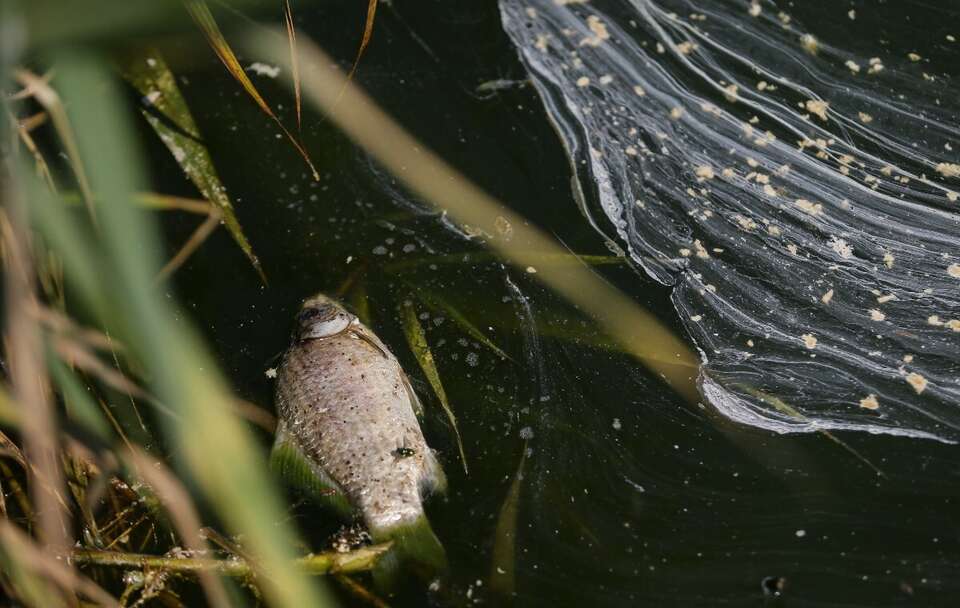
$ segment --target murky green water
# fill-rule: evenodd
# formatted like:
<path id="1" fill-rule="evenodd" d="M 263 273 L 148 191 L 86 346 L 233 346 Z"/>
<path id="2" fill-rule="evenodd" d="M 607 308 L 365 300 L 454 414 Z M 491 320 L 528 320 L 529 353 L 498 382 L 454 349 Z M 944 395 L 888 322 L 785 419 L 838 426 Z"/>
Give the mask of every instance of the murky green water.
<path id="1" fill-rule="evenodd" d="M 272 404 L 272 385 L 264 372 L 286 344 L 297 303 L 315 291 L 333 292 L 349 280 L 348 301 L 367 303 L 372 324 L 405 365 L 428 408 L 424 433 L 440 454 L 450 482 L 449 496 L 432 502 L 427 509 L 451 557 L 452 573 L 435 593 L 411 588 L 391 604 L 422 607 L 429 597 L 443 605 L 742 605 L 825 606 L 950 605 L 960 591 L 958 448 L 936 442 L 837 432 L 837 436 L 881 471 L 882 475 L 822 434 L 782 435 L 727 423 L 706 405 L 688 405 L 636 361 L 602 346 L 598 331 L 528 273 L 492 260 L 479 240 L 466 238 L 409 194 L 315 113 L 307 111 L 303 134 L 323 177 L 313 183 L 305 166 L 199 41 L 171 59 L 245 228 L 271 282 L 265 288 L 225 231 L 218 231 L 176 276 L 177 293 L 207 336 L 239 394 L 263 405 Z M 472 179 L 578 253 L 608 255 L 611 251 L 578 210 L 571 193 L 569 164 L 532 86 L 508 88 L 486 98 L 474 90 L 485 81 L 526 77 L 504 32 L 495 3 L 394 3 L 381 6 L 374 38 L 356 80 L 417 136 Z M 404 339 L 397 307 L 409 300 L 421 314 L 464 439 L 469 475 L 462 468 L 451 430 Z M 297 9 L 300 27 L 341 58 L 351 58 L 364 13 L 355 3 Z M 598 266 L 596 271 L 682 333 L 666 289 L 627 265 Z M 316 548 L 338 524 L 327 514 L 298 503 L 293 517 Z M 194 194 L 158 142 L 152 157 L 162 191 Z M 257 83 L 292 121 L 292 99 L 279 83 L 259 77 Z M 505 361 L 458 326 L 452 307 L 511 357 Z M 511 534 L 496 534 L 507 495 L 515 497 L 516 527 Z M 170 218 L 167 234 L 179 242 L 191 224 Z"/>

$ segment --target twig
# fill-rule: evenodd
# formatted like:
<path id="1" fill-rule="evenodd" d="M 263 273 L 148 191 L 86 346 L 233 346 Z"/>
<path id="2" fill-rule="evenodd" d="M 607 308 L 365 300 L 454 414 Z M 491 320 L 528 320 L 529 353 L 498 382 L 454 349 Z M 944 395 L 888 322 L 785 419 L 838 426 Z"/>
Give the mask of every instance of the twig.
<path id="1" fill-rule="evenodd" d="M 209 208 L 209 215 L 191 235 L 179 251 L 175 254 L 159 272 L 155 280 L 159 283 L 163 281 L 179 268 L 213 232 L 221 223 L 222 215 L 212 204 Z"/>
<path id="2" fill-rule="evenodd" d="M 389 606 L 379 597 L 370 591 L 352 578 L 346 575 L 340 574 L 335 576 L 335 580 L 342 585 L 344 589 L 359 599 L 377 608 L 389 608 Z"/>
<path id="3" fill-rule="evenodd" d="M 218 559 L 195 557 L 161 556 L 87 549 L 78 549 L 71 554 L 72 561 L 79 565 L 130 568 L 160 569 L 179 574 L 198 574 L 202 572 L 213 572 L 220 575 L 243 578 L 251 576 L 257 570 L 248 561 L 240 558 Z M 295 565 L 311 575 L 346 574 L 371 570 L 379 559 L 390 547 L 390 542 L 357 549 L 348 553 L 327 552 L 307 555 L 296 560 Z"/>
<path id="4" fill-rule="evenodd" d="M 34 98 L 47 112 L 60 138 L 91 218 L 96 224 L 96 216 L 93 199 L 92 190 L 89 184 L 79 150 L 70 121 L 63 103 L 59 95 L 49 84 L 46 79 L 26 70 L 18 69 L 13 71 L 15 79 L 21 84 L 31 90 Z"/>

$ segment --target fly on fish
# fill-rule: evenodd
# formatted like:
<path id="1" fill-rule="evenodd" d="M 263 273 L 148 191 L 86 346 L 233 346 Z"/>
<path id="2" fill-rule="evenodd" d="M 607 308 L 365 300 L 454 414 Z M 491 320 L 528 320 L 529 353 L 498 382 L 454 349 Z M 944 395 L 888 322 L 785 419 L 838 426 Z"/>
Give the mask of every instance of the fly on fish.
<path id="1" fill-rule="evenodd" d="M 393 541 L 393 549 L 381 559 L 373 573 L 379 584 L 389 586 L 401 562 L 430 577 L 445 568 L 445 552 L 424 514 L 423 498 L 431 493 L 445 491 L 446 479 L 434 452 L 427 445 L 417 420 L 423 409 L 397 359 L 371 330 L 335 301 L 321 294 L 307 299 L 300 308 L 291 342 L 279 366 L 276 399 L 279 420 L 271 460 L 273 466 L 287 482 L 338 513 L 343 519 L 360 515 L 375 542 Z"/>

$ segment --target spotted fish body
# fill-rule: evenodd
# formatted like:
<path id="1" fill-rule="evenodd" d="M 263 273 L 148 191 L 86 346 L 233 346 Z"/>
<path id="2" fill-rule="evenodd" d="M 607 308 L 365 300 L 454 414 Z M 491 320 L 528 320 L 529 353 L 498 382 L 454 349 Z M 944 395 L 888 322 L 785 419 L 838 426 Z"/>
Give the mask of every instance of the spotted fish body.
<path id="1" fill-rule="evenodd" d="M 321 294 L 305 301 L 297 317 L 292 344 L 285 353 L 278 374 L 276 399 L 279 421 L 272 461 L 283 476 L 346 516 L 359 513 L 375 541 L 394 541 L 402 555 L 436 568 L 443 565 L 443 550 L 426 521 L 422 501 L 427 493 L 444 490 L 445 478 L 434 453 L 426 444 L 417 417 L 420 404 L 396 358 L 374 333 L 337 303 Z"/>

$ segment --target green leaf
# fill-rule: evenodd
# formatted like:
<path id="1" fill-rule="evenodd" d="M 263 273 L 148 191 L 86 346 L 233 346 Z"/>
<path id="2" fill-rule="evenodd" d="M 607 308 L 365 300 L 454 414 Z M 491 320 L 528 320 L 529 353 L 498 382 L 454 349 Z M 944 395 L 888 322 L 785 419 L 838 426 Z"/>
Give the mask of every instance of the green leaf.
<path id="1" fill-rule="evenodd" d="M 469 473 L 463 446 L 457 422 L 442 384 L 434 358 L 427 342 L 425 332 L 412 305 L 405 302 L 401 307 L 401 311 L 404 332 L 410 347 L 442 406 L 453 429 L 465 473 Z"/>
<path id="2" fill-rule="evenodd" d="M 423 291 L 418 291 L 418 297 L 426 304 L 435 310 L 442 311 L 445 315 L 449 317 L 463 330 L 477 341 L 485 345 L 502 359 L 514 360 L 495 344 L 478 328 L 472 323 L 456 308 L 446 299 L 435 294 Z"/>
<path id="3" fill-rule="evenodd" d="M 522 484 L 527 448 L 526 442 L 513 480 L 499 512 L 495 534 L 492 556 L 492 567 L 490 577 L 490 585 L 493 590 L 505 598 L 509 598 L 515 590 L 515 553 L 520 491 Z"/>
<path id="4" fill-rule="evenodd" d="M 217 173 L 208 149 L 203 142 L 196 124 L 172 73 L 157 49 L 147 49 L 140 52 L 128 53 L 123 74 L 151 106 L 141 112 L 174 157 L 184 172 L 205 198 L 219 209 L 225 226 L 265 283 L 266 278 L 260 263 L 243 231 L 226 190 Z"/>

